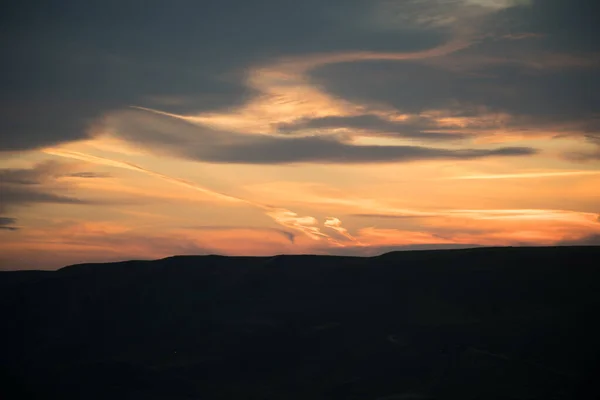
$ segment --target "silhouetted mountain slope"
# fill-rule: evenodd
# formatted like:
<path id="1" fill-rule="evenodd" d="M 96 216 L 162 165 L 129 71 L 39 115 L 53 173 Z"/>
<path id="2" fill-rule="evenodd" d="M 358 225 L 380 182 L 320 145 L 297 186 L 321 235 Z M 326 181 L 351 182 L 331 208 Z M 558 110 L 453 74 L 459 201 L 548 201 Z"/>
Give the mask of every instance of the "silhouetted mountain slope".
<path id="1" fill-rule="evenodd" d="M 70 266 L 54 272 L 0 272 L 0 310 L 4 324 L 1 343 L 2 390 L 19 398 L 156 399 L 469 399 L 594 398 L 599 392 L 596 381 L 600 356 L 600 247 L 560 247 L 556 248 L 484 248 L 460 250 L 397 252 L 371 258 L 308 256 L 251 257 L 180 256 L 159 260 Z"/>

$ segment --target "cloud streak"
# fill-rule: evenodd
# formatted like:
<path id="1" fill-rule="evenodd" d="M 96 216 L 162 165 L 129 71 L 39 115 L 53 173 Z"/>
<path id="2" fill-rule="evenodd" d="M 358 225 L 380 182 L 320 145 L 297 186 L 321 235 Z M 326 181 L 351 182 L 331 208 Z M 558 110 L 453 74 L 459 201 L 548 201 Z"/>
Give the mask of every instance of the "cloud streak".
<path id="1" fill-rule="evenodd" d="M 449 218 L 466 218 L 476 220 L 489 220 L 554 221 L 558 221 L 578 223 L 598 227 L 598 214 L 594 213 L 562 210 L 542 209 L 448 209 L 441 209 L 428 212 L 407 212 L 403 210 L 396 213 L 391 212 L 385 213 L 353 214 L 352 216 L 364 218 L 377 218 L 394 219 L 417 218 L 438 218 L 442 217 Z"/>
<path id="2" fill-rule="evenodd" d="M 132 163 L 125 162 L 78 152 L 56 149 L 45 149 L 45 153 L 57 156 L 75 159 L 92 163 L 131 170 L 146 174 L 166 181 L 175 184 L 189 188 L 223 201 L 244 204 L 261 209 L 265 214 L 270 217 L 277 223 L 283 226 L 303 233 L 312 239 L 317 240 L 325 239 L 333 243 L 337 242 L 326 234 L 321 231 L 317 225 L 317 220 L 313 217 L 307 216 L 303 217 L 292 211 L 282 208 L 275 207 L 256 202 L 240 197 L 230 195 L 213 190 L 186 180 L 169 176 L 153 171 L 141 167 Z"/>
<path id="3" fill-rule="evenodd" d="M 194 227 L 190 227 L 189 229 L 205 231 L 224 231 L 247 230 L 257 232 L 275 233 L 287 239 L 291 245 L 295 243 L 296 234 L 292 232 L 280 229 L 270 228 L 242 227 L 244 226 L 196 226 Z"/>
<path id="4" fill-rule="evenodd" d="M 540 172 L 524 173 L 502 174 L 494 174 L 472 175 L 458 176 L 443 179 L 458 180 L 475 180 L 498 179 L 534 179 L 541 178 L 564 177 L 595 175 L 600 175 L 600 171 L 556 171 L 551 172 Z"/>

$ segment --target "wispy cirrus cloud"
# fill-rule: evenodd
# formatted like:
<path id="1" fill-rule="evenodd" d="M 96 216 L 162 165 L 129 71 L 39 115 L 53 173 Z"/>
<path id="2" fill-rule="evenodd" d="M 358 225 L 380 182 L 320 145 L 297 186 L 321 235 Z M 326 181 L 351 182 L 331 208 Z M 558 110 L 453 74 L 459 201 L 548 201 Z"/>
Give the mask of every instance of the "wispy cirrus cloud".
<path id="1" fill-rule="evenodd" d="M 303 233 L 310 238 L 316 240 L 320 240 L 324 239 L 333 242 L 337 242 L 326 234 L 322 232 L 318 226 L 318 222 L 314 217 L 308 216 L 301 216 L 294 212 L 287 209 L 267 205 L 240 197 L 219 192 L 187 180 L 176 178 L 141 167 L 135 164 L 92 155 L 83 153 L 56 149 L 46 149 L 46 153 L 62 157 L 80 160 L 98 164 L 131 170 L 146 174 L 190 189 L 198 191 L 224 201 L 237 203 L 261 209 L 265 214 L 273 219 L 277 223 L 283 226 Z"/>
<path id="2" fill-rule="evenodd" d="M 555 171 L 533 172 L 528 172 L 508 174 L 493 174 L 471 175 L 457 176 L 445 178 L 445 179 L 456 180 L 475 180 L 498 179 L 534 179 L 543 178 L 566 177 L 594 175 L 600 175 L 600 171 L 586 170 L 582 170 L 578 171 Z"/>

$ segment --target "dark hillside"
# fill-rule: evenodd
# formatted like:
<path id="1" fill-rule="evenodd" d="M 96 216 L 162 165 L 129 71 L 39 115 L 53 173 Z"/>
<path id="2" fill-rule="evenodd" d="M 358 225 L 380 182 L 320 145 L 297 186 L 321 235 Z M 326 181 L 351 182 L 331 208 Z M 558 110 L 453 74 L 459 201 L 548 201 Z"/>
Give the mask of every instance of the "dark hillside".
<path id="1" fill-rule="evenodd" d="M 54 272 L 0 272 L 0 308 L 3 323 L 0 356 L 2 398 L 121 399 L 481 399 L 587 399 L 600 394 L 595 378 L 600 370 L 600 247 L 559 247 L 555 248 L 483 248 L 464 250 L 397 252 L 371 258 L 304 256 L 248 257 L 180 256 L 161 260 L 69 266 Z"/>

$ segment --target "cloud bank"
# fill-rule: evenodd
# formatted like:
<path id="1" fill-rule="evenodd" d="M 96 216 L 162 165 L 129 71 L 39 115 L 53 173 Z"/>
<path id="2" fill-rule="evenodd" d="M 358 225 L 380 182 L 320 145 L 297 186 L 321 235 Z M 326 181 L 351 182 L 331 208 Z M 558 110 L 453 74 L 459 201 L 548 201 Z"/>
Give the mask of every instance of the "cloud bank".
<path id="1" fill-rule="evenodd" d="M 186 121 L 181 117 L 150 111 L 142 110 L 116 114 L 108 124 L 125 139 L 143 146 L 194 160 L 217 163 L 258 164 L 325 163 L 361 163 L 402 162 L 438 159 L 465 160 L 498 156 L 522 156 L 535 154 L 537 150 L 527 147 L 502 147 L 494 149 L 451 149 L 417 146 L 387 145 L 356 145 L 341 137 L 329 136 L 287 137 L 259 134 L 240 134 L 220 131 Z"/>

